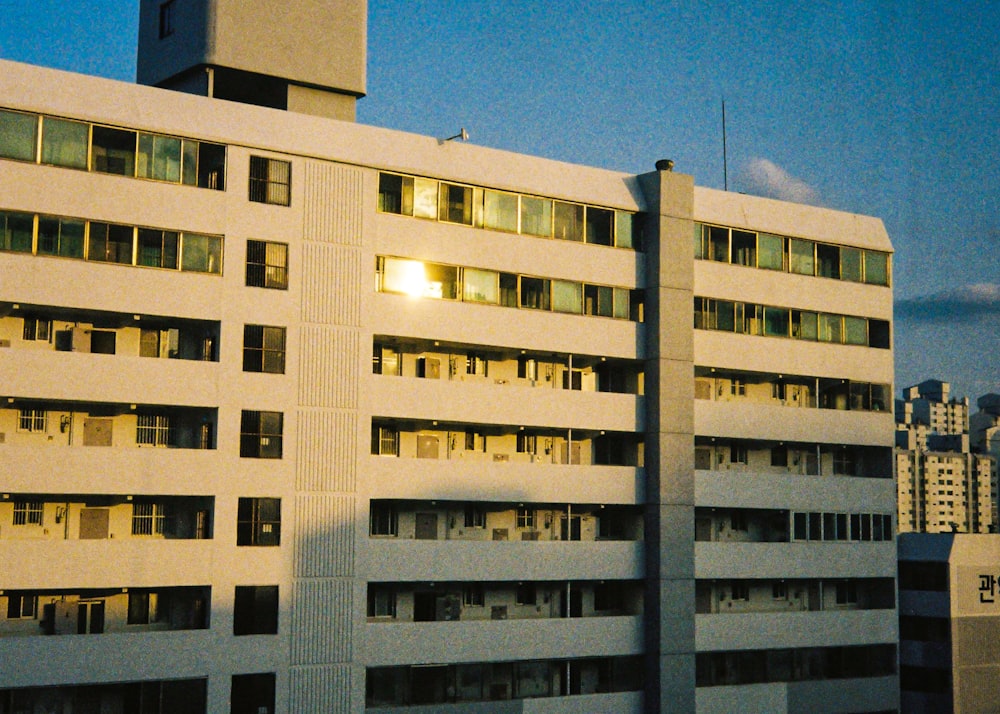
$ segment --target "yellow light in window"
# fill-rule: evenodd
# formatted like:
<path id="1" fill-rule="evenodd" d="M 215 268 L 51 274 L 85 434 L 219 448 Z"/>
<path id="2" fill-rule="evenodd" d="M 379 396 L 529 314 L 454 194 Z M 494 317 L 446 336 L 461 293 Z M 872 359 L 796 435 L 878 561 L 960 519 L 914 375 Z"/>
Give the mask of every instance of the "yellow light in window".
<path id="1" fill-rule="evenodd" d="M 428 283 L 424 264 L 420 261 L 391 259 L 386 261 L 385 285 L 387 290 L 404 294 L 414 297 L 423 297 L 428 295 Z"/>

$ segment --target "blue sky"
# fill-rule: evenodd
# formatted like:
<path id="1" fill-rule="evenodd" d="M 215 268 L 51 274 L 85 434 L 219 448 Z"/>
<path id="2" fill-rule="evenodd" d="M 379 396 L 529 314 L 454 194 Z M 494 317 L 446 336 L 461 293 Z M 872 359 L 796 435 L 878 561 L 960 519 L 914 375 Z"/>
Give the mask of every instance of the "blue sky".
<path id="1" fill-rule="evenodd" d="M 723 188 L 720 103 L 726 100 L 729 189 L 789 199 L 882 217 L 895 246 L 897 389 L 930 377 L 952 381 L 954 393 L 973 397 L 1000 389 L 1000 62 L 1000 13 L 992 2 L 868 1 L 803 3 L 623 0 L 600 2 L 369 0 L 368 96 L 359 103 L 360 122 L 444 137 L 464 126 L 477 144 L 631 172 L 650 171 L 656 158 L 673 158 L 677 171 L 693 174 L 698 185 Z M 0 57 L 133 82 L 138 0 L 0 1 Z"/>

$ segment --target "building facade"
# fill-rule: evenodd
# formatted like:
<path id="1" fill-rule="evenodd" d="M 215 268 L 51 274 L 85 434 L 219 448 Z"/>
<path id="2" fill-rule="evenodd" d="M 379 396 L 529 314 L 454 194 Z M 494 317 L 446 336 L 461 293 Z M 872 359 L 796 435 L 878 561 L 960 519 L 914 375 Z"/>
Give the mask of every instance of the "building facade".
<path id="1" fill-rule="evenodd" d="M 1000 700 L 1000 651 L 996 644 L 1000 639 L 1000 598 L 997 587 L 1000 558 L 1000 534 L 901 534 L 899 541 L 900 675 L 902 711 L 920 714 L 926 712 L 964 714 L 993 711 Z"/>
<path id="2" fill-rule="evenodd" d="M 1 62 L 0 108 L 0 450 L 4 464 L 0 514 L 0 710 L 277 712 L 506 711 L 894 711 L 897 707 L 890 244 L 877 219 L 696 187 L 691 178 L 665 169 L 628 175 L 291 112 L 81 76 Z M 360 86 L 335 87 L 336 105 Z"/>
<path id="3" fill-rule="evenodd" d="M 950 384 L 936 380 L 928 380 L 904 390 L 904 399 L 896 401 L 896 474 L 900 532 L 959 533 L 989 533 L 997 531 L 997 459 L 970 444 L 969 400 L 950 398 Z"/>

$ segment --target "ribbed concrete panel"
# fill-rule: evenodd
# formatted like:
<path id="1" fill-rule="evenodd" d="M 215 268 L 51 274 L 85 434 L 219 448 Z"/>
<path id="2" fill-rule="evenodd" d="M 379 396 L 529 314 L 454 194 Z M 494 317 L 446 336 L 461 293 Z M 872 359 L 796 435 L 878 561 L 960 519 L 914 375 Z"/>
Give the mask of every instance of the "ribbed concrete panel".
<path id="1" fill-rule="evenodd" d="M 290 671 L 290 700 L 289 711 L 295 714 L 313 714 L 317 712 L 324 712 L 328 714 L 349 714 L 350 708 L 352 685 L 351 669 L 343 664 L 333 666 L 293 666 Z"/>
<path id="2" fill-rule="evenodd" d="M 295 555 L 295 576 L 307 578 L 350 576 L 353 571 L 354 534 L 354 498 L 328 495 L 298 496 L 296 503 L 298 530 Z"/>
<path id="3" fill-rule="evenodd" d="M 302 318 L 304 322 L 354 326 L 359 326 L 361 297 L 361 249 L 341 247 L 306 241 L 303 246 L 303 262 L 306 267 L 303 277 L 302 304 Z M 372 275 L 368 275 L 369 281 L 373 280 Z"/>
<path id="4" fill-rule="evenodd" d="M 299 393 L 299 404 L 303 406 L 356 408 L 357 404 L 356 360 L 360 350 L 360 332 L 353 330 L 310 325 L 302 327 Z"/>
<path id="5" fill-rule="evenodd" d="M 355 412 L 335 411 L 298 410 L 298 433 L 296 463 L 297 467 L 296 490 L 302 492 L 353 492 L 356 487 L 355 469 L 357 416 Z"/>
<path id="6" fill-rule="evenodd" d="M 306 166 L 305 211 L 304 218 L 305 240 L 360 247 L 362 238 L 362 221 L 364 201 L 363 193 L 362 172 L 358 169 L 346 166 L 309 161 Z"/>
<path id="7" fill-rule="evenodd" d="M 352 597 L 352 581 L 345 579 L 298 581 L 295 586 L 295 606 L 293 610 L 293 624 L 296 637 L 292 638 L 292 664 L 332 664 L 349 660 L 351 655 L 352 630 L 351 625 Z"/>

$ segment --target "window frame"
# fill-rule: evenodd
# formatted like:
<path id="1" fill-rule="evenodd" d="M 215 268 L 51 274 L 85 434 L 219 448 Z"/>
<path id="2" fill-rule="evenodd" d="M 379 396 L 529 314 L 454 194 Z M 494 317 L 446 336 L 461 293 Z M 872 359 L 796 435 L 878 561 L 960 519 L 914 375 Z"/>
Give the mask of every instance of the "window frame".
<path id="1" fill-rule="evenodd" d="M 258 287 L 262 288 L 288 290 L 289 268 L 288 264 L 289 252 L 287 243 L 252 239 L 248 239 L 246 245 L 246 256 L 245 283 L 247 287 Z"/>
<path id="2" fill-rule="evenodd" d="M 25 433 L 46 433 L 48 422 L 47 416 L 48 412 L 44 409 L 26 408 L 19 409 L 17 431 Z"/>
<path id="3" fill-rule="evenodd" d="M 281 499 L 272 497 L 239 497 L 237 503 L 237 533 L 236 546 L 241 547 L 275 547 L 280 546 L 281 525 Z"/>
<path id="4" fill-rule="evenodd" d="M 260 410 L 241 410 L 240 446 L 240 458 L 282 459 L 283 454 L 283 412 Z"/>
<path id="5" fill-rule="evenodd" d="M 292 162 L 288 160 L 251 155 L 249 164 L 248 197 L 251 202 L 282 206 L 291 206 L 292 176 Z"/>
<path id="6" fill-rule="evenodd" d="M 282 326 L 276 326 L 245 324 L 243 339 L 243 372 L 257 373 L 285 374 L 286 360 L 287 330 Z"/>
<path id="7" fill-rule="evenodd" d="M 13 505 L 12 526 L 42 526 L 44 518 L 44 502 L 40 501 L 14 501 Z"/>

